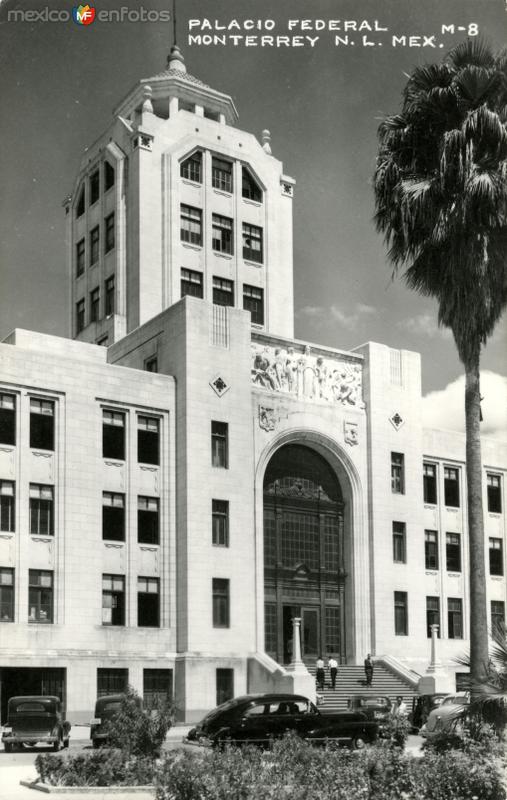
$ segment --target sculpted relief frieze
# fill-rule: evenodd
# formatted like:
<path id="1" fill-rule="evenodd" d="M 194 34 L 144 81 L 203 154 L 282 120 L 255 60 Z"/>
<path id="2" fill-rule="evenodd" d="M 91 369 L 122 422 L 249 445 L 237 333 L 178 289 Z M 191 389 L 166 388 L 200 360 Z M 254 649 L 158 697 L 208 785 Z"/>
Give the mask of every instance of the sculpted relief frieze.
<path id="1" fill-rule="evenodd" d="M 298 352 L 294 347 L 277 347 L 255 343 L 252 347 L 252 357 L 251 378 L 253 385 L 272 391 L 288 394 L 300 399 L 337 404 L 358 409 L 365 409 L 362 397 L 362 369 L 361 365 L 343 360 L 328 358 L 321 355 L 313 355 L 309 346 Z"/>

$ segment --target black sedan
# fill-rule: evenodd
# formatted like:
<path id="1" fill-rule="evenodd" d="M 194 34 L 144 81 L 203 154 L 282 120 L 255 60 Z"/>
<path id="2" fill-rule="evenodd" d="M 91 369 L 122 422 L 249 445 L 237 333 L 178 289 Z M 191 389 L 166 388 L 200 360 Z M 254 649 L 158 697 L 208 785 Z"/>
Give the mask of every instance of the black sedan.
<path id="1" fill-rule="evenodd" d="M 291 732 L 312 743 L 321 744 L 330 741 L 346 744 L 356 749 L 360 749 L 377 738 L 378 724 L 361 713 L 346 712 L 330 714 L 322 714 L 308 698 L 299 695 L 283 694 L 263 694 L 242 696 L 228 701 L 207 714 L 201 722 L 188 733 L 187 741 L 218 746 L 228 743 L 240 745 L 249 743 L 267 746 L 273 740 Z"/>

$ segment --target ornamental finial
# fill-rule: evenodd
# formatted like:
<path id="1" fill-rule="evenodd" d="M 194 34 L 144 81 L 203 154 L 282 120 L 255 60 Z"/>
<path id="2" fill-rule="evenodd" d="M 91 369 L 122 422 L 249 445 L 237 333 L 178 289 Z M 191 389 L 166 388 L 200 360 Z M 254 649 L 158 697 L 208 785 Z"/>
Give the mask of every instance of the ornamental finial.
<path id="1" fill-rule="evenodd" d="M 265 128 L 262 132 L 262 145 L 263 149 L 267 154 L 271 155 L 272 151 L 270 146 L 271 136 L 270 131 Z"/>

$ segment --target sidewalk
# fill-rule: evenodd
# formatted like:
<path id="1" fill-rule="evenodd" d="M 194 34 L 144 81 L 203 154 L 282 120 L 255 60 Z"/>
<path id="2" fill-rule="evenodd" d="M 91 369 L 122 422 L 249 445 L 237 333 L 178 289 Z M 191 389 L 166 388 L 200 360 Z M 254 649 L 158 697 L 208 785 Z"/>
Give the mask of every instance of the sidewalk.
<path id="1" fill-rule="evenodd" d="M 174 742 L 181 741 L 188 733 L 193 726 L 188 724 L 176 723 L 171 727 L 166 736 L 165 742 Z M 90 725 L 73 725 L 71 729 L 71 741 L 86 741 L 90 739 Z"/>

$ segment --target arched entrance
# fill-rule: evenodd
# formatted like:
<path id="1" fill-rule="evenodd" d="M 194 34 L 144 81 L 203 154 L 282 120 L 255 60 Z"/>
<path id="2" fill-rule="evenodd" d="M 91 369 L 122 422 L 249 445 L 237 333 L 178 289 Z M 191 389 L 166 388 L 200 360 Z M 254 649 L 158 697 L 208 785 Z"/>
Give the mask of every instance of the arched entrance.
<path id="1" fill-rule="evenodd" d="M 345 619 L 344 598 L 346 574 L 344 564 L 344 503 L 340 483 L 327 461 L 313 449 L 300 444 L 285 444 L 273 455 L 267 467 L 264 478 L 264 581 L 265 603 L 265 651 L 280 663 L 288 663 L 292 655 L 292 617 L 301 616 L 302 656 L 312 661 L 319 653 L 335 655 L 342 664 L 345 659 Z"/>

